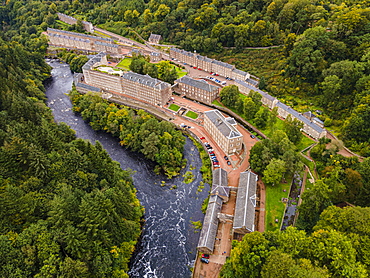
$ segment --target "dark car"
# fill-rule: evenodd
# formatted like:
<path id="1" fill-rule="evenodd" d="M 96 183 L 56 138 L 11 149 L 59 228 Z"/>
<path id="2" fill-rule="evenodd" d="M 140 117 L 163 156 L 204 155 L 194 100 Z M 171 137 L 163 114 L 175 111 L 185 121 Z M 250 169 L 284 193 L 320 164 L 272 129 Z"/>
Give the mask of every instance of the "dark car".
<path id="1" fill-rule="evenodd" d="M 228 163 L 226 164 L 231 165 L 231 162 L 229 161 L 226 162 Z"/>
<path id="2" fill-rule="evenodd" d="M 204 258 L 209 259 L 210 257 L 210 255 L 208 254 L 202 254 L 202 258 Z"/>
<path id="3" fill-rule="evenodd" d="M 253 140 L 255 137 L 254 135 L 250 135 L 250 136 Z"/>
<path id="4" fill-rule="evenodd" d="M 205 258 L 201 258 L 201 262 L 204 263 L 208 264 L 209 262 L 209 260 Z"/>
<path id="5" fill-rule="evenodd" d="M 224 156 L 225 161 L 226 160 L 228 160 L 230 159 L 226 156 Z"/>

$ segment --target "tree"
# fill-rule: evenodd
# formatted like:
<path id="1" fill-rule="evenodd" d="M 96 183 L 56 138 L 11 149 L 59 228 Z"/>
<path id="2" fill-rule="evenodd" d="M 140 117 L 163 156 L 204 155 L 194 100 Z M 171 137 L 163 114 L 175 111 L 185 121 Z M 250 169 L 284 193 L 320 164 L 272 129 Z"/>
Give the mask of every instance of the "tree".
<path id="1" fill-rule="evenodd" d="M 270 252 L 269 256 L 264 264 L 262 268 L 261 275 L 262 278 L 282 278 L 286 277 L 289 272 L 289 271 L 295 264 L 295 262 L 289 254 L 284 253 L 279 250 L 275 250 L 271 252 Z"/>
<path id="2" fill-rule="evenodd" d="M 257 127 L 261 129 L 264 129 L 266 127 L 268 118 L 269 118 L 269 110 L 265 107 L 260 107 L 260 108 L 256 114 L 255 117 L 254 121 Z"/>
<path id="3" fill-rule="evenodd" d="M 330 195 L 331 192 L 328 185 L 321 180 L 317 180 L 313 185 L 306 189 L 302 196 L 302 204 L 298 207 L 299 215 L 297 225 L 298 228 L 303 229 L 307 232 L 310 232 L 316 224 L 323 210 L 332 204 L 331 202 Z"/>
<path id="4" fill-rule="evenodd" d="M 230 86 L 226 86 L 221 90 L 220 95 L 221 101 L 224 105 L 229 107 L 234 108 L 238 100 L 239 96 L 239 88 L 235 85 L 228 85 Z"/>
<path id="5" fill-rule="evenodd" d="M 259 106 L 256 105 L 255 102 L 253 102 L 252 98 L 248 97 L 246 97 L 243 102 L 243 111 L 246 119 L 249 120 L 253 120 L 256 114 L 259 109 Z"/>
<path id="6" fill-rule="evenodd" d="M 259 81 L 258 87 L 260 88 L 258 89 L 265 90 L 266 88 L 266 81 L 264 77 L 265 76 L 262 76 Z"/>
<path id="7" fill-rule="evenodd" d="M 279 159 L 273 158 L 267 166 L 265 171 L 263 173 L 263 182 L 269 185 L 274 185 L 280 183 L 284 174 L 286 171 L 285 163 L 283 160 Z"/>
<path id="8" fill-rule="evenodd" d="M 294 143 L 294 144 L 298 144 L 302 139 L 303 135 L 301 131 L 301 130 L 303 127 L 303 123 L 294 117 L 293 121 L 291 115 L 288 115 L 284 122 L 284 130 L 288 137 L 290 141 Z"/>

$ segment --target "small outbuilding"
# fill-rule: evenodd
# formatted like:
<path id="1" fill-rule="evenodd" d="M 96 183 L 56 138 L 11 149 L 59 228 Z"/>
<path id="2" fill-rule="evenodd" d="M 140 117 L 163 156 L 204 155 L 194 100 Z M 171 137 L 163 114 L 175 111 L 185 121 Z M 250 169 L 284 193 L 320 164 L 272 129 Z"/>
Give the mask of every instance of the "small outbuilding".
<path id="1" fill-rule="evenodd" d="M 150 43 L 158 44 L 160 41 L 162 37 L 160 36 L 162 35 L 154 34 L 152 33 L 149 38 L 148 41 Z"/>

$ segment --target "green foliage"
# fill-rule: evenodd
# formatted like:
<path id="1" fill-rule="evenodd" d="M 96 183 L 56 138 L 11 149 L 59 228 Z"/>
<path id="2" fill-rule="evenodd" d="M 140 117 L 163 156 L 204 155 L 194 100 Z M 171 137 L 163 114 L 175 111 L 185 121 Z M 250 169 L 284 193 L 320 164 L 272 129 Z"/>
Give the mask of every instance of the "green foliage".
<path id="1" fill-rule="evenodd" d="M 365 258 L 361 256 L 368 251 L 368 244 L 360 246 L 357 241 L 361 234 L 356 232 L 350 233 L 346 231 L 340 232 L 332 229 L 326 230 L 319 229 L 311 234 L 307 234 L 292 227 L 288 227 L 286 231 L 267 232 L 261 233 L 257 232 L 246 234 L 241 242 L 234 242 L 230 258 L 228 258 L 221 271 L 220 277 L 259 277 L 263 278 L 268 277 L 305 277 L 314 278 L 318 277 L 322 278 L 335 277 L 367 277 L 368 271 L 366 267 L 368 264 Z M 368 219 L 360 221 L 362 225 L 368 225 Z"/>
<path id="2" fill-rule="evenodd" d="M 129 172 L 121 170 L 119 164 L 111 160 L 98 141 L 95 145 L 80 139 L 75 139 L 74 132 L 63 123 L 59 124 L 54 122 L 50 109 L 45 106 L 42 81 L 49 76 L 50 69 L 38 52 L 27 52 L 17 43 L 6 43 L 0 40 L 0 63 L 2 67 L 0 71 L 0 204 L 0 277 L 112 277 L 114 272 L 122 272 L 123 277 L 128 270 L 128 263 L 140 233 L 140 222 L 143 212 L 136 195 Z"/>
<path id="3" fill-rule="evenodd" d="M 169 177 L 177 175 L 185 163 L 182 153 L 183 151 L 185 140 L 180 131 L 176 131 L 174 127 L 171 123 L 164 121 L 159 121 L 149 114 L 141 110 L 137 111 L 124 107 L 119 107 L 102 99 L 96 94 L 81 95 L 74 91 L 71 94 L 74 111 L 80 112 L 84 120 L 88 121 L 94 130 L 104 130 L 121 139 L 120 144 L 142 153 L 149 159 L 156 162 Z"/>
<path id="4" fill-rule="evenodd" d="M 231 85 L 223 87 L 220 93 L 220 97 L 221 101 L 224 105 L 232 108 L 236 108 L 236 105 L 239 99 L 239 93 L 240 95 L 239 88 L 235 85 Z"/>
<path id="5" fill-rule="evenodd" d="M 129 69 L 134 72 L 141 74 L 147 74 L 154 78 L 158 78 L 164 81 L 169 83 L 174 84 L 174 82 L 178 77 L 177 67 L 173 65 L 168 61 L 162 61 L 158 63 L 154 64 L 150 63 L 147 58 L 141 55 L 133 56 L 133 57 L 129 66 Z"/>
<path id="6" fill-rule="evenodd" d="M 89 60 L 87 56 L 85 55 L 78 55 L 72 52 L 68 52 L 65 50 L 63 51 L 58 53 L 58 57 L 62 60 L 69 64 L 72 71 L 78 73 L 82 73 L 82 66 Z"/>

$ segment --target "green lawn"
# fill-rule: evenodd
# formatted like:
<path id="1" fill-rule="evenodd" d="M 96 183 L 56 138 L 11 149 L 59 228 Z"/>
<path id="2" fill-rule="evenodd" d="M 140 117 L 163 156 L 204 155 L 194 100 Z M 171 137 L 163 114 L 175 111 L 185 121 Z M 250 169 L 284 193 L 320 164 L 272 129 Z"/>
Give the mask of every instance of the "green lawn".
<path id="1" fill-rule="evenodd" d="M 222 106 L 220 107 L 224 106 L 217 100 L 215 100 L 211 103 L 218 106 Z"/>
<path id="2" fill-rule="evenodd" d="M 198 116 L 198 114 L 192 111 L 188 111 L 186 114 L 186 116 L 192 118 L 192 119 L 196 119 Z"/>
<path id="3" fill-rule="evenodd" d="M 183 76 L 187 75 L 187 74 L 186 70 L 183 69 L 177 66 L 175 66 L 178 77 L 179 78 L 183 77 Z"/>
<path id="4" fill-rule="evenodd" d="M 171 104 L 169 107 L 169 109 L 170 109 L 176 112 L 180 109 L 180 106 L 179 106 L 175 104 Z"/>
<path id="5" fill-rule="evenodd" d="M 280 183 L 279 185 L 271 186 L 266 186 L 266 199 L 265 203 L 266 205 L 265 209 L 266 213 L 265 222 L 265 231 L 274 231 L 280 229 L 281 224 L 285 210 L 285 204 L 281 200 L 288 197 L 289 193 L 290 185 L 293 178 L 289 178 L 286 183 Z M 279 220 L 278 222 L 275 222 L 275 218 Z M 285 188 L 286 192 L 283 191 Z"/>
<path id="6" fill-rule="evenodd" d="M 130 58 L 125 58 L 119 62 L 116 67 L 118 67 L 124 69 L 129 70 L 129 67 L 131 63 L 132 59 Z"/>

